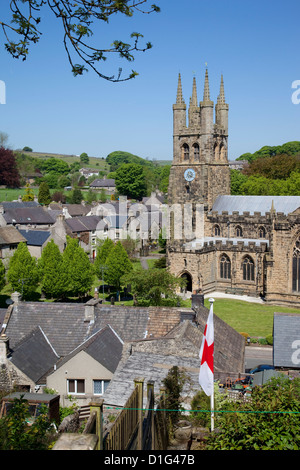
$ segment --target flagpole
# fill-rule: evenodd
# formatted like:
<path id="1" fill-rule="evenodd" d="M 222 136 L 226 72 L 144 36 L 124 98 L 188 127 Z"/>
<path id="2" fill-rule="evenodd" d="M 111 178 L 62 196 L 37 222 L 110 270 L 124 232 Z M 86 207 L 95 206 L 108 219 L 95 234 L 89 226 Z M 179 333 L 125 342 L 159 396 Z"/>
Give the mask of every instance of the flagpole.
<path id="1" fill-rule="evenodd" d="M 214 430 L 214 374 L 213 376 L 213 383 L 210 403 L 211 405 L 211 432 L 215 431 Z M 213 306 L 214 300 L 215 299 L 211 298 L 209 300 L 212 310 L 213 310 Z"/>

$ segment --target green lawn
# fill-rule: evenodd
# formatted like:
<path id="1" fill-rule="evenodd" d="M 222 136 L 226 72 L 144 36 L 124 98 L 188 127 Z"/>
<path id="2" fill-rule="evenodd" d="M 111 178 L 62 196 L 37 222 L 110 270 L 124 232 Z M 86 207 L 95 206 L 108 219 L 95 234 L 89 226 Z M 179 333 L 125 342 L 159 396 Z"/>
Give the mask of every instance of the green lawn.
<path id="1" fill-rule="evenodd" d="M 267 305 L 231 299 L 226 299 L 216 298 L 214 304 L 214 313 L 239 332 L 247 333 L 251 337 L 265 337 L 273 332 L 273 317 L 275 312 L 294 313 L 300 314 L 300 309 L 296 309 L 272 305 Z M 209 301 L 205 299 L 205 305 L 209 308 Z"/>

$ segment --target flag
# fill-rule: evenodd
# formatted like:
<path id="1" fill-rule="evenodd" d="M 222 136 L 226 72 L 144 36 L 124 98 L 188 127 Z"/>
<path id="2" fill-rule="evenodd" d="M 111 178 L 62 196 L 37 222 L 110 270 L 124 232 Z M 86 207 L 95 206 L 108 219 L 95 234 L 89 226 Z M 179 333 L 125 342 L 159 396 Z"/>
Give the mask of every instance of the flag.
<path id="1" fill-rule="evenodd" d="M 210 309 L 207 322 L 205 328 L 201 346 L 199 354 L 200 362 L 199 383 L 206 395 L 209 396 L 213 395 L 214 379 L 214 336 L 213 313 L 213 303 L 211 303 Z"/>

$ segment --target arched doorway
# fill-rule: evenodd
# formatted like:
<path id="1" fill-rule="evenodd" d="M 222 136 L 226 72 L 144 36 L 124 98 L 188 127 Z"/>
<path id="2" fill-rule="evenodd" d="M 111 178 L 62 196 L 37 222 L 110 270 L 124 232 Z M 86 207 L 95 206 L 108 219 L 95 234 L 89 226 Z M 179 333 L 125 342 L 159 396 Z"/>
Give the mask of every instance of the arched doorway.
<path id="1" fill-rule="evenodd" d="M 186 281 L 186 287 L 182 290 L 185 292 L 192 292 L 192 278 L 190 274 L 186 272 L 184 272 L 180 277 Z"/>

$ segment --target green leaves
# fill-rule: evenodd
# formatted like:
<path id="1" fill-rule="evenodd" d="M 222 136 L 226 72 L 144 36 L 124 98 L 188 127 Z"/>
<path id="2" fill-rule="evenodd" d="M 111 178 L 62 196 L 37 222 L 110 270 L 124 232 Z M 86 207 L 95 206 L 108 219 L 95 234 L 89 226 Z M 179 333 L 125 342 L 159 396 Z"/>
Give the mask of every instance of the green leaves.
<path id="1" fill-rule="evenodd" d="M 128 273 L 132 270 L 132 265 L 125 250 L 120 241 L 118 241 L 114 247 L 110 251 L 108 256 L 106 260 L 106 265 L 107 269 L 104 273 L 104 277 L 105 281 L 114 286 L 119 290 L 120 288 L 122 275 L 123 276 Z"/>
<path id="2" fill-rule="evenodd" d="M 12 0 L 10 4 L 12 14 L 11 23 L 0 22 L 6 38 L 5 49 L 15 58 L 21 58 L 26 61 L 29 51 L 29 46 L 38 42 L 42 34 L 37 28 L 41 21 L 41 17 L 36 14 L 44 7 L 48 7 L 62 25 L 64 33 L 63 42 L 73 75 L 78 76 L 91 69 L 101 78 L 114 82 L 129 80 L 136 76 L 138 72 L 132 71 L 125 78 L 121 78 L 121 68 L 116 75 L 105 75 L 94 64 L 107 59 L 107 54 L 118 52 L 120 56 L 130 62 L 134 60 L 134 53 L 139 52 L 144 52 L 152 47 L 151 43 L 147 42 L 145 47 L 139 48 L 139 40 L 144 36 L 139 33 L 132 33 L 133 44 L 127 43 L 121 40 L 117 40 L 109 47 L 100 47 L 90 43 L 89 39 L 93 36 L 92 23 L 97 22 L 97 31 L 101 21 L 108 23 L 111 16 L 117 14 L 131 17 L 136 13 L 151 13 L 160 11 L 159 7 L 154 4 L 147 8 L 147 0 L 140 0 L 136 2 L 132 0 L 76 0 L 58 0 L 53 2 L 42 0 Z M 76 63 L 73 58 L 73 54 L 80 59 L 81 63 Z M 11 33 L 17 38 L 10 38 Z"/>
<path id="3" fill-rule="evenodd" d="M 161 305 L 176 306 L 179 300 L 175 290 L 182 285 L 183 280 L 174 276 L 166 270 L 162 269 L 157 269 L 152 269 L 147 270 L 139 269 L 123 277 L 123 281 L 131 285 L 131 289 L 136 298 L 138 304 L 142 305 L 146 304 L 147 305 L 157 306 Z"/>
<path id="4" fill-rule="evenodd" d="M 62 262 L 62 272 L 66 275 L 65 284 L 65 295 L 83 295 L 91 289 L 94 278 L 94 271 L 87 255 L 79 245 L 77 239 L 67 237 L 67 246 L 63 253 Z"/>
<path id="5" fill-rule="evenodd" d="M 300 379 L 296 378 L 292 379 L 285 376 L 272 377 L 263 387 L 255 387 L 252 393 L 252 399 L 250 403 L 228 401 L 226 406 L 223 405 L 223 413 L 218 414 L 218 426 L 220 430 L 220 434 L 212 435 L 207 450 L 289 450 L 293 449 L 298 450 L 300 446 L 300 438 L 298 432 L 299 427 L 300 397 Z"/>
<path id="6" fill-rule="evenodd" d="M 28 249 L 26 244 L 22 242 L 19 244 L 17 249 L 11 258 L 9 264 L 7 275 L 7 279 L 11 284 L 13 289 L 21 293 L 25 298 L 31 294 L 36 290 L 38 283 L 39 279 L 38 268 L 34 257 L 31 256 Z"/>

